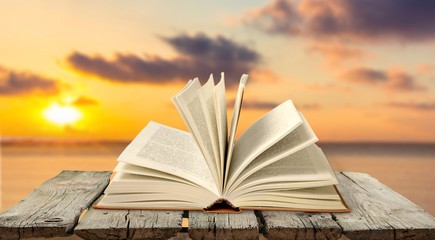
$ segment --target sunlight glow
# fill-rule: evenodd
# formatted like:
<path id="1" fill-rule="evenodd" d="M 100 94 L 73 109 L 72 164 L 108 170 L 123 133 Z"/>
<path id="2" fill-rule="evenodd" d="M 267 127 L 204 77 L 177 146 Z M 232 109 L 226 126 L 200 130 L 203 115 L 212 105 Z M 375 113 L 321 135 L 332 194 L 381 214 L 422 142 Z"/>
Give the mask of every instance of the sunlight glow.
<path id="1" fill-rule="evenodd" d="M 43 112 L 44 117 L 49 121 L 55 124 L 61 125 L 65 125 L 72 124 L 78 120 L 82 117 L 82 113 L 76 108 L 72 106 L 65 106 L 54 103 Z"/>

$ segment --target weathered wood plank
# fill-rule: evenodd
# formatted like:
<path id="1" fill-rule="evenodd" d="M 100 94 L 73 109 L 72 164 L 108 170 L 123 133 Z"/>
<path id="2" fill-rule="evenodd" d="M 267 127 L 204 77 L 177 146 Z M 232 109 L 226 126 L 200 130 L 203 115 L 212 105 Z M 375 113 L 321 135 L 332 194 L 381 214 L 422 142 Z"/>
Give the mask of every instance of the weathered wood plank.
<path id="1" fill-rule="evenodd" d="M 435 239 L 435 221 L 433 217 L 418 206 L 372 177 L 364 173 L 344 172 L 337 175 L 340 183 L 339 190 L 353 212 L 349 213 L 332 214 L 338 224 L 342 227 L 343 235 L 351 239 Z"/>
<path id="2" fill-rule="evenodd" d="M 204 213 L 200 211 L 189 211 L 189 227 L 188 232 L 190 237 L 195 240 L 196 239 L 259 239 L 259 230 L 257 218 L 253 211 L 246 210 L 239 214 L 208 213 Z"/>
<path id="3" fill-rule="evenodd" d="M 267 238 L 274 239 L 435 239 L 435 219 L 422 209 L 367 174 L 345 172 L 337 174 L 340 184 L 338 188 L 351 209 L 351 213 L 337 214 L 321 213 L 302 213 L 275 211 L 255 211 L 245 211 L 240 214 L 207 214 L 197 211 L 189 211 L 189 236 L 194 239 L 259 239 L 259 229 L 263 230 Z M 99 196 L 108 183 L 110 172 L 91 172 L 65 171 L 37 188 L 16 206 L 0 214 L 0 239 L 16 239 L 28 237 L 51 237 L 71 234 L 81 212 Z M 127 210 L 123 211 L 90 209 L 73 232 L 85 239 L 168 239 L 182 239 L 179 234 L 182 220 L 182 211 L 153 211 Z M 258 216 L 261 220 L 260 226 L 257 220 Z"/>
<path id="4" fill-rule="evenodd" d="M 73 228 L 77 223 L 79 217 L 83 210 L 90 206 L 101 194 L 109 182 L 111 172 L 64 171 L 55 177 L 47 181 L 35 189 L 25 198 L 13 207 L 0 214 L 0 239 L 17 239 L 29 237 L 47 237 L 64 236 L 72 233 Z"/>
<path id="5" fill-rule="evenodd" d="M 81 220 L 76 228 L 75 227 L 74 233 L 84 239 L 90 239 L 94 240 L 103 239 L 167 239 L 177 235 L 177 234 L 181 229 L 182 217 L 183 211 L 162 211 L 140 210 L 104 210 L 91 208 Z"/>
<path id="6" fill-rule="evenodd" d="M 273 211 L 261 211 L 265 236 L 272 239 L 338 239 L 342 238 L 357 239 L 435 239 L 435 222 L 433 217 L 422 209 L 391 189 L 387 187 L 369 175 L 360 173 L 343 172 L 345 173 L 336 173 L 340 183 L 338 187 L 340 192 L 353 211 L 350 213 L 304 213 Z"/>
<path id="7" fill-rule="evenodd" d="M 333 219 L 331 213 L 306 213 L 296 212 L 274 211 L 261 211 L 262 216 L 261 217 L 264 223 L 264 233 L 267 238 L 272 239 L 305 239 L 328 240 L 339 239 L 341 235 L 341 228 Z"/>

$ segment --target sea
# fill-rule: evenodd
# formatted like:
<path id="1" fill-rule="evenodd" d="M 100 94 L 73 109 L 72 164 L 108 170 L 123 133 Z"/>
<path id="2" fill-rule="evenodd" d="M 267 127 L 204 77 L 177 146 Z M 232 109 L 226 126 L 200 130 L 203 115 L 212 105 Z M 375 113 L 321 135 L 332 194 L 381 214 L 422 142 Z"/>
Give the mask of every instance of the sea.
<path id="1" fill-rule="evenodd" d="M 117 158 L 129 142 L 61 141 L 39 141 L 27 140 L 25 141 L 5 141 L 0 144 L 0 211 L 4 210 L 16 204 L 36 187 L 64 170 L 110 171 L 115 167 Z M 383 183 L 406 197 L 434 216 L 435 210 L 435 143 L 375 143 L 367 142 L 337 143 L 320 142 L 318 144 L 324 151 L 334 171 L 342 171 L 365 172 L 376 178 Z"/>

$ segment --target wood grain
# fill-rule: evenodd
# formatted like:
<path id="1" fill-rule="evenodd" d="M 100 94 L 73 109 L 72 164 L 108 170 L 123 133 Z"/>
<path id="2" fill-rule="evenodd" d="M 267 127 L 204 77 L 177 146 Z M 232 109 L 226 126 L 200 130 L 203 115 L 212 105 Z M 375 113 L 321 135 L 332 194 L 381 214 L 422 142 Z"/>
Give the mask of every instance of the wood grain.
<path id="1" fill-rule="evenodd" d="M 261 211 L 261 218 L 264 225 L 264 233 L 266 237 L 273 239 L 387 239 L 435 239 L 435 222 L 433 217 L 421 208 L 411 202 L 407 199 L 370 176 L 363 173 L 343 172 L 337 174 L 339 184 L 338 188 L 340 192 L 352 211 L 351 213 L 311 213 L 272 211 Z"/>
<path id="2" fill-rule="evenodd" d="M 81 220 L 77 227 L 75 228 L 74 233 L 84 239 L 162 239 L 167 239 L 176 236 L 181 229 L 182 217 L 183 211 L 162 211 L 140 210 L 104 210 L 91 208 Z"/>
<path id="3" fill-rule="evenodd" d="M 263 222 L 264 220 L 264 234 L 267 238 L 274 239 L 320 239 L 325 240 L 329 239 L 331 240 L 340 238 L 342 231 L 341 227 L 334 221 L 330 213 L 308 213 L 296 212 L 274 211 L 261 211 Z"/>
<path id="4" fill-rule="evenodd" d="M 335 213 L 333 216 L 337 223 L 342 227 L 343 235 L 351 239 L 435 239 L 435 222 L 434 218 L 420 207 L 416 205 L 401 195 L 367 174 L 351 172 L 344 172 L 337 175 L 340 184 L 338 188 L 344 198 L 352 210 L 352 213 L 343 214 Z"/>
<path id="5" fill-rule="evenodd" d="M 188 232 L 190 237 L 195 240 L 198 239 L 259 239 L 259 229 L 256 215 L 255 215 L 253 210 L 247 210 L 237 214 L 219 213 L 204 213 L 200 211 L 189 211 L 189 227 Z"/>
<path id="6" fill-rule="evenodd" d="M 25 198 L 16 205 L 4 212 L 0 213 L 0 239 L 19 239 L 29 237 L 46 237 L 63 236 L 71 234 L 77 223 L 79 217 L 83 210 L 90 206 L 101 194 L 109 182 L 111 172 L 63 171 L 58 175 L 44 183 L 35 189 Z"/>

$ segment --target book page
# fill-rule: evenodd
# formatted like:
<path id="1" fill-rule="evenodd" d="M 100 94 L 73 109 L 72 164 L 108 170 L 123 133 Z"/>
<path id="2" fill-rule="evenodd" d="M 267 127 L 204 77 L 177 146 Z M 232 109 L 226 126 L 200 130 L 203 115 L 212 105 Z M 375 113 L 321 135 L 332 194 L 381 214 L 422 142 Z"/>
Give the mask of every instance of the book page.
<path id="1" fill-rule="evenodd" d="M 210 135 L 208 130 L 205 113 L 203 112 L 198 91 L 201 87 L 198 79 L 196 77 L 189 86 L 185 87 L 182 91 L 172 98 L 172 100 L 176 106 L 179 112 L 184 118 L 187 126 L 189 126 L 190 133 L 192 134 L 196 141 L 202 153 L 211 172 L 214 181 L 216 186 L 220 186 L 217 167 L 214 155 L 213 146 Z"/>
<path id="2" fill-rule="evenodd" d="M 195 183 L 189 181 L 189 180 L 164 172 L 153 169 L 148 168 L 135 165 L 133 165 L 123 162 L 118 162 L 118 163 L 113 171 L 119 173 L 125 173 L 137 175 L 154 177 L 158 178 L 162 178 L 184 183 L 196 185 Z"/>
<path id="3" fill-rule="evenodd" d="M 233 189 L 250 175 L 254 173 L 264 167 L 275 162 L 280 160 L 285 157 L 298 151 L 316 142 L 318 139 L 308 123 L 301 113 L 299 113 L 303 121 L 303 123 L 276 143 L 259 155 L 253 161 L 249 163 L 247 167 L 243 169 L 241 173 L 237 176 L 235 176 L 235 180 L 228 188 L 230 192 Z"/>
<path id="4" fill-rule="evenodd" d="M 215 107 L 214 98 L 214 91 L 215 87 L 214 82 L 213 75 L 211 74 L 208 81 L 198 90 L 198 94 L 202 109 L 204 115 L 208 133 L 211 143 L 213 150 L 215 164 L 219 178 L 219 182 L 221 182 L 220 176 L 222 175 L 220 165 L 220 160 L 219 141 L 217 124 Z M 220 184 L 219 186 L 221 189 L 222 187 Z"/>
<path id="5" fill-rule="evenodd" d="M 187 121 L 187 117 L 185 113 L 182 111 L 181 107 L 178 103 L 174 98 L 171 98 L 172 102 L 173 102 L 175 107 L 176 107 L 177 111 L 182 118 L 184 123 L 185 123 L 189 130 L 189 132 L 192 132 L 192 126 L 190 125 L 191 123 Z M 195 81 L 195 85 L 193 81 L 194 80 L 189 80 L 187 84 L 185 86 L 180 92 L 183 92 L 187 89 L 191 87 L 198 89 L 200 88 L 200 86 L 197 81 L 196 83 Z M 195 141 L 197 141 L 196 138 Z M 196 86 L 191 86 L 194 85 Z"/>
<path id="6" fill-rule="evenodd" d="M 227 199 L 231 201 L 239 197 L 256 192 L 271 191 L 275 191 L 294 190 L 308 188 L 313 188 L 333 185 L 333 182 L 330 180 L 309 180 L 305 181 L 286 181 L 280 182 L 262 183 L 254 182 L 251 184 L 245 184 L 238 187 L 236 191 L 232 192 L 228 195 L 226 195 Z"/>
<path id="7" fill-rule="evenodd" d="M 305 198 L 295 197 L 290 194 L 274 195 L 263 195 L 259 194 L 241 198 L 234 201 L 236 205 L 242 208 L 248 208 L 253 207 L 257 209 L 266 208 L 288 209 L 310 209 L 311 211 L 316 210 L 322 212 L 328 212 L 328 210 L 341 211 L 349 209 L 344 205 L 335 189 L 331 186 L 333 191 L 335 191 L 336 199 L 323 199 L 321 193 L 318 198 Z"/>
<path id="8" fill-rule="evenodd" d="M 248 78 L 248 74 L 243 74 L 240 81 L 232 115 L 231 126 L 230 124 L 229 138 L 227 147 L 226 160 L 224 166 L 225 170 L 224 183 L 224 187 L 226 186 L 229 173 L 231 165 L 231 163 L 233 155 L 233 151 L 235 144 L 235 136 L 240 115 L 243 98 L 244 89 Z"/>
<path id="9" fill-rule="evenodd" d="M 211 191 L 218 192 L 216 184 L 215 184 L 210 171 L 200 150 L 189 133 L 162 125 L 151 121 L 127 147 L 118 158 L 118 161 L 134 165 L 153 169 L 164 172 L 184 178 L 210 189 Z"/>
<path id="10" fill-rule="evenodd" d="M 340 200 L 340 196 L 338 195 L 336 190 L 333 185 L 328 186 L 311 188 L 294 189 L 288 190 L 268 190 L 252 192 L 244 195 L 244 197 L 253 196 L 287 196 L 296 198 L 307 199 L 313 199 L 336 200 Z"/>
<path id="11" fill-rule="evenodd" d="M 235 205 L 242 207 L 242 206 L 265 207 L 291 208 L 320 209 L 328 210 L 327 209 L 343 210 L 347 209 L 333 185 L 329 186 L 289 190 L 269 190 L 250 192 L 233 200 Z"/>
<path id="12" fill-rule="evenodd" d="M 280 184 L 284 182 L 324 181 L 328 181 L 329 185 L 338 184 L 338 182 L 328 162 L 321 149 L 314 144 L 271 164 L 257 171 L 244 180 L 233 192 L 240 191 L 249 187 L 260 185 L 264 186 L 264 189 L 269 189 L 271 184 L 272 185 L 276 183 Z M 316 187 L 311 185 L 308 187 Z"/>
<path id="13" fill-rule="evenodd" d="M 112 180 L 109 186 L 106 188 L 105 193 L 102 199 L 98 204 L 99 207 L 107 207 L 111 206 L 120 208 L 125 207 L 158 208 L 173 208 L 178 207 L 179 202 L 183 203 L 184 202 L 194 204 L 198 207 L 202 208 L 208 205 L 215 200 L 217 196 L 212 193 L 197 186 L 167 179 L 124 173 L 117 173 Z M 172 202 L 174 206 L 169 206 L 164 202 Z"/>
<path id="14" fill-rule="evenodd" d="M 219 166 L 221 170 L 220 181 L 223 187 L 223 176 L 225 159 L 225 155 L 227 143 L 228 134 L 227 125 L 227 116 L 226 97 L 225 84 L 224 73 L 221 73 L 221 79 L 218 84 L 214 87 L 214 100 L 216 117 L 219 143 L 219 151 L 220 161 Z"/>
<path id="15" fill-rule="evenodd" d="M 228 184 L 233 182 L 238 174 L 254 159 L 263 152 L 288 134 L 297 127 L 302 124 L 302 120 L 291 100 L 288 100 L 280 105 L 258 120 L 250 127 L 245 132 L 240 138 L 235 145 L 229 172 Z"/>
<path id="16" fill-rule="evenodd" d="M 205 203 L 209 204 L 215 200 L 217 196 L 213 194 L 209 191 L 204 191 L 204 189 L 199 187 L 195 185 L 186 184 L 186 183 L 153 177 L 124 173 L 120 173 L 115 176 L 112 181 L 109 187 L 105 191 L 105 193 L 122 194 L 122 193 L 129 194 L 137 194 L 135 193 L 144 194 L 150 194 L 154 193 L 165 194 L 174 194 L 178 195 L 177 199 L 183 194 L 185 200 L 189 199 L 190 200 L 197 198 L 202 201 L 206 200 Z M 134 199 L 127 199 L 124 201 L 131 201 Z M 175 200 L 175 198 L 171 199 L 165 199 L 168 200 Z"/>

